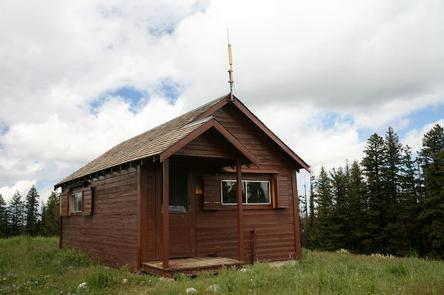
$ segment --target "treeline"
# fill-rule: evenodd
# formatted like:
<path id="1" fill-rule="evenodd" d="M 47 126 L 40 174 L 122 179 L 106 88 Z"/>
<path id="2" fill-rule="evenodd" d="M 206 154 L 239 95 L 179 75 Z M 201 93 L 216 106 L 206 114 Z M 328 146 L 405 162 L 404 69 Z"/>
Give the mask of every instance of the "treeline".
<path id="1" fill-rule="evenodd" d="M 29 235 L 33 236 L 37 235 L 50 236 L 59 234 L 59 196 L 53 191 L 46 202 L 41 204 L 41 212 L 39 209 L 39 195 L 35 186 L 32 186 L 24 200 L 18 191 L 15 193 L 9 203 L 7 204 L 0 193 L 0 238 L 5 238 L 20 235 Z"/>
<path id="2" fill-rule="evenodd" d="M 423 138 L 421 150 L 414 156 L 410 148 L 401 144 L 397 134 L 390 127 L 383 138 L 375 133 L 369 137 L 362 160 L 328 171 L 322 167 L 318 176 L 311 179 L 311 197 L 301 196 L 302 210 L 302 236 L 305 247 L 324 250 L 346 249 L 356 253 L 380 253 L 401 256 L 411 255 L 444 259 L 444 133 L 442 125 L 435 125 Z"/>

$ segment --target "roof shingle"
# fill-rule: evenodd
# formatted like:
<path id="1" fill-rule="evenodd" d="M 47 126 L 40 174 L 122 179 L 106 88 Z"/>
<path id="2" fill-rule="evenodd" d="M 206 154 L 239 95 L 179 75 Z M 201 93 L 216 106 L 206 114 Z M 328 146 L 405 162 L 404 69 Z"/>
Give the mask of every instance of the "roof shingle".
<path id="1" fill-rule="evenodd" d="M 106 152 L 90 162 L 59 182 L 56 186 L 75 179 L 116 166 L 133 161 L 157 155 L 164 151 L 171 146 L 183 138 L 206 122 L 205 120 L 196 120 L 213 106 L 220 101 L 227 99 L 226 95 L 199 107 L 178 117 L 147 131 L 125 141 L 115 146 Z"/>

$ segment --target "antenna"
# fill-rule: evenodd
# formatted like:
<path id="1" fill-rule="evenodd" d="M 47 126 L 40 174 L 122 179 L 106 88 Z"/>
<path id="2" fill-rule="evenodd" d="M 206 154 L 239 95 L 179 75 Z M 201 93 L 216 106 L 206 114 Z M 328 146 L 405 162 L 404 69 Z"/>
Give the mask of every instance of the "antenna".
<path id="1" fill-rule="evenodd" d="M 234 84 L 233 77 L 233 70 L 232 63 L 233 65 L 232 58 L 232 52 L 230 40 L 229 29 L 227 29 L 227 34 L 228 52 L 228 57 L 229 67 L 228 72 L 229 76 L 229 80 L 228 82 L 230 86 L 230 100 L 232 100 L 234 99 L 233 94 L 233 82 Z"/>

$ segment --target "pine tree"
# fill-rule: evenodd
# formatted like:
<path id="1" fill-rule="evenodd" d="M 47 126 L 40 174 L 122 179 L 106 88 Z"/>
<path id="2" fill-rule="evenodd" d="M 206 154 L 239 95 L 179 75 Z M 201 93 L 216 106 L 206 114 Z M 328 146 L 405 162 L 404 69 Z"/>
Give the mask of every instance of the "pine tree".
<path id="1" fill-rule="evenodd" d="M 0 238 L 4 238 L 9 236 L 8 213 L 6 203 L 3 198 L 1 194 L 0 195 Z"/>
<path id="2" fill-rule="evenodd" d="M 313 243 L 316 248 L 327 250 L 333 250 L 334 248 L 332 237 L 332 210 L 333 202 L 331 182 L 329 176 L 324 167 L 322 167 L 316 184 L 316 194 L 317 212 L 312 231 L 313 237 L 312 236 Z"/>
<path id="3" fill-rule="evenodd" d="M 367 229 L 366 238 L 364 242 L 366 252 L 386 252 L 387 238 L 384 231 L 388 222 L 387 217 L 387 200 L 384 195 L 384 190 L 382 172 L 384 168 L 384 139 L 376 133 L 371 135 L 367 142 L 367 145 L 364 151 L 365 155 L 362 161 L 363 173 L 365 175 L 367 184 L 367 197 L 368 201 L 367 214 Z"/>
<path id="4" fill-rule="evenodd" d="M 361 169 L 357 161 L 354 161 L 351 166 L 348 178 L 348 189 L 347 189 L 349 204 L 348 208 L 349 226 L 350 224 L 349 244 L 347 248 L 355 252 L 362 252 L 362 243 L 366 234 L 366 215 L 365 217 L 366 209 L 366 201 L 365 196 L 366 190 Z"/>
<path id="5" fill-rule="evenodd" d="M 397 135 L 394 131 L 392 127 L 389 127 L 384 140 L 383 165 L 382 169 L 383 185 L 383 192 L 387 224 L 383 231 L 384 238 L 387 242 L 385 251 L 392 254 L 399 254 L 398 250 L 404 246 L 400 246 L 405 243 L 403 228 L 402 224 L 397 220 L 399 211 L 397 209 L 399 205 L 398 195 L 400 182 L 400 172 L 402 161 L 401 156 L 402 150 L 402 146 Z"/>
<path id="6" fill-rule="evenodd" d="M 414 253 L 419 253 L 421 237 L 419 233 L 418 222 L 418 218 L 420 207 L 420 202 L 418 188 L 419 183 L 418 176 L 418 170 L 415 161 L 414 162 L 410 147 L 406 146 L 403 150 L 402 161 L 402 165 L 400 171 L 400 175 L 399 184 L 400 190 L 398 194 L 398 205 L 396 209 L 397 215 L 397 228 L 400 234 L 394 253 L 398 255 L 408 255 Z"/>
<path id="7" fill-rule="evenodd" d="M 331 183 L 332 191 L 332 202 L 331 223 L 332 247 L 335 249 L 344 248 L 348 248 L 349 242 L 348 240 L 349 236 L 349 229 L 347 187 L 347 183 L 348 163 L 347 165 L 345 173 L 341 166 L 337 170 L 333 168 L 330 174 Z"/>
<path id="8" fill-rule="evenodd" d="M 26 233 L 33 236 L 37 234 L 38 232 L 38 216 L 39 216 L 38 212 L 39 200 L 38 202 L 39 196 L 37 190 L 33 184 L 26 197 L 26 202 L 25 206 L 26 214 Z"/>
<path id="9" fill-rule="evenodd" d="M 8 207 L 9 216 L 10 232 L 11 236 L 19 235 L 23 233 L 24 221 L 24 216 L 25 210 L 23 201 L 22 201 L 20 193 L 17 190 L 16 192 L 13 196 Z"/>
<path id="10" fill-rule="evenodd" d="M 54 192 L 52 192 L 46 204 L 42 208 L 41 234 L 47 236 L 57 235 L 59 232 L 59 196 Z"/>
<path id="11" fill-rule="evenodd" d="M 419 221 L 422 228 L 422 232 L 424 241 L 424 254 L 438 258 L 444 258 L 444 130 L 441 126 L 437 124 L 427 133 L 423 136 L 423 146 L 420 153 L 422 168 L 424 174 L 425 194 L 422 204 L 421 212 L 419 216 Z"/>

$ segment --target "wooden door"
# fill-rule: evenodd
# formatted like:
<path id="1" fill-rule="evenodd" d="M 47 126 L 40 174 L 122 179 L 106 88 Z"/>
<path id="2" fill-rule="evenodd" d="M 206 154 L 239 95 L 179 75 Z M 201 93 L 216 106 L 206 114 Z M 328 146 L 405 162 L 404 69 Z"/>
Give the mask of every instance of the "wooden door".
<path id="1" fill-rule="evenodd" d="M 191 214 L 195 213 L 191 209 L 190 203 L 188 173 L 186 167 L 176 166 L 170 166 L 169 183 L 170 181 L 169 189 L 170 195 L 169 199 L 170 243 L 170 258 L 193 257 L 192 248 L 193 235 Z"/>

